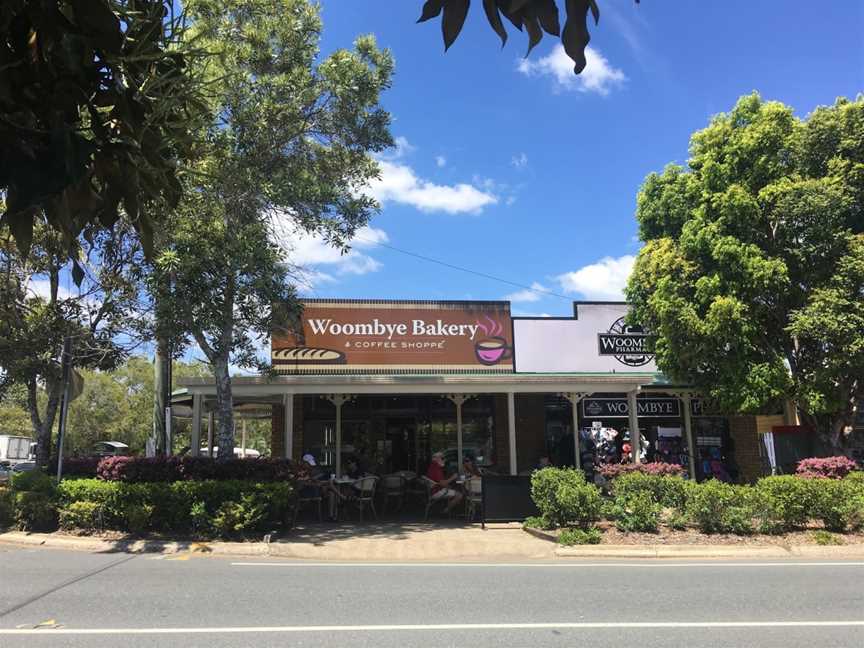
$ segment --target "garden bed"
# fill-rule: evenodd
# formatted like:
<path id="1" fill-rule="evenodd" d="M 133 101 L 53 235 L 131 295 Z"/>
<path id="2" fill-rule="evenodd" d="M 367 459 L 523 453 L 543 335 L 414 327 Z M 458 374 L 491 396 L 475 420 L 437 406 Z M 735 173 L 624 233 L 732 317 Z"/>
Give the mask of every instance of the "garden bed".
<path id="1" fill-rule="evenodd" d="M 737 546 L 784 546 L 819 545 L 813 532 L 824 530 L 820 525 L 813 525 L 801 530 L 779 534 L 761 534 L 755 533 L 751 535 L 715 534 L 705 534 L 694 528 L 683 530 L 676 530 L 661 526 L 657 533 L 623 532 L 617 529 L 614 522 L 602 521 L 595 526 L 601 531 L 601 545 L 624 545 L 633 546 L 666 545 L 683 546 L 696 545 Z M 844 545 L 864 544 L 864 532 L 851 532 L 842 534 L 836 533 L 830 535 Z M 557 543 L 561 529 L 547 530 L 531 528 L 525 528 L 529 534 Z"/>

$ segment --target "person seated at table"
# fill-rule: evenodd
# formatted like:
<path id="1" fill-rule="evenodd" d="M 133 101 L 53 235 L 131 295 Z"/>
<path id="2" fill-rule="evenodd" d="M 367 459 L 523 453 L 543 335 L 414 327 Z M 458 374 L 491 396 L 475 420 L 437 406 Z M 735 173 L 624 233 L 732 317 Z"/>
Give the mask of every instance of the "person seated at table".
<path id="1" fill-rule="evenodd" d="M 544 468 L 550 467 L 553 465 L 548 455 L 543 455 L 539 457 L 539 458 L 537 463 L 535 467 L 536 470 L 540 470 Z"/>
<path id="2" fill-rule="evenodd" d="M 444 466 L 445 466 L 444 454 L 441 452 L 437 452 L 432 455 L 426 476 L 436 484 L 432 487 L 432 497 L 433 501 L 438 501 L 446 499 L 448 503 L 445 509 L 445 513 L 449 513 L 462 502 L 463 496 L 460 492 L 450 487 L 458 477 L 455 473 L 449 477 L 445 476 Z"/>
<path id="3" fill-rule="evenodd" d="M 313 455 L 308 453 L 302 456 L 297 477 L 300 484 L 300 497 L 313 497 L 320 493 L 322 497 L 326 497 L 328 504 L 328 511 L 331 521 L 336 519 L 337 506 L 336 500 L 344 500 L 345 496 L 338 489 L 327 477 L 325 472 L 319 467 Z"/>
<path id="4" fill-rule="evenodd" d="M 468 477 L 482 477 L 482 472 L 477 464 L 475 459 L 470 455 L 466 455 L 463 459 L 463 470 L 464 474 Z"/>

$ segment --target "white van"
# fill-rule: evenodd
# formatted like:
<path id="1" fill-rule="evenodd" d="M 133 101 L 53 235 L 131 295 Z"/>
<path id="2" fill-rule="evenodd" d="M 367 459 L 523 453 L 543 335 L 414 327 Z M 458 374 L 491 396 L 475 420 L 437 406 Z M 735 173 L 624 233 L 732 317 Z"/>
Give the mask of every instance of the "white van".
<path id="1" fill-rule="evenodd" d="M 30 437 L 6 435 L 0 435 L 0 462 L 13 465 L 19 462 L 24 462 L 30 459 L 32 439 Z"/>

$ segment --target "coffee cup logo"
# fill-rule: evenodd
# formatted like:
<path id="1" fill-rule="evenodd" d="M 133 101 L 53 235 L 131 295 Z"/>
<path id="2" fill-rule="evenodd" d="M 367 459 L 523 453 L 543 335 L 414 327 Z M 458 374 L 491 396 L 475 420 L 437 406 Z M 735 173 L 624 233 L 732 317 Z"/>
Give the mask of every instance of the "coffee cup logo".
<path id="1" fill-rule="evenodd" d="M 503 328 L 501 324 L 487 316 L 484 316 L 485 322 L 476 321 L 479 330 L 482 330 L 486 337 L 478 340 L 475 344 L 475 354 L 478 360 L 481 364 L 489 366 L 494 365 L 506 359 L 512 358 L 512 347 L 509 346 L 506 339 L 501 335 Z"/>

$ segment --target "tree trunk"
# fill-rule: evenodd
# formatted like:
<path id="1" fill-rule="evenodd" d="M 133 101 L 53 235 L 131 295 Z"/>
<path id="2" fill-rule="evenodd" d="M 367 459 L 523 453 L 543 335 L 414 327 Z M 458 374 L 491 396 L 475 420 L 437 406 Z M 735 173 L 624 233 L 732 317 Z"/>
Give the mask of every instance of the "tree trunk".
<path id="1" fill-rule="evenodd" d="M 218 425 L 218 459 L 221 460 L 233 458 L 235 445 L 233 421 L 233 400 L 231 382 L 227 358 L 220 358 L 213 363 L 213 368 L 216 386 Z"/>
<path id="2" fill-rule="evenodd" d="M 40 415 L 37 396 L 37 385 L 35 377 L 28 382 L 27 406 L 36 439 L 36 463 L 40 466 L 45 466 L 49 463 L 52 446 L 52 436 L 53 426 L 59 404 L 62 387 L 62 381 L 48 381 L 48 399 L 44 417 Z"/>
<path id="3" fill-rule="evenodd" d="M 168 377 L 171 359 L 168 352 L 168 344 L 164 337 L 159 336 L 157 343 L 154 366 L 154 398 L 153 439 L 156 454 L 161 456 L 171 451 L 166 447 L 166 425 L 165 412 L 170 399 L 171 388 Z"/>

